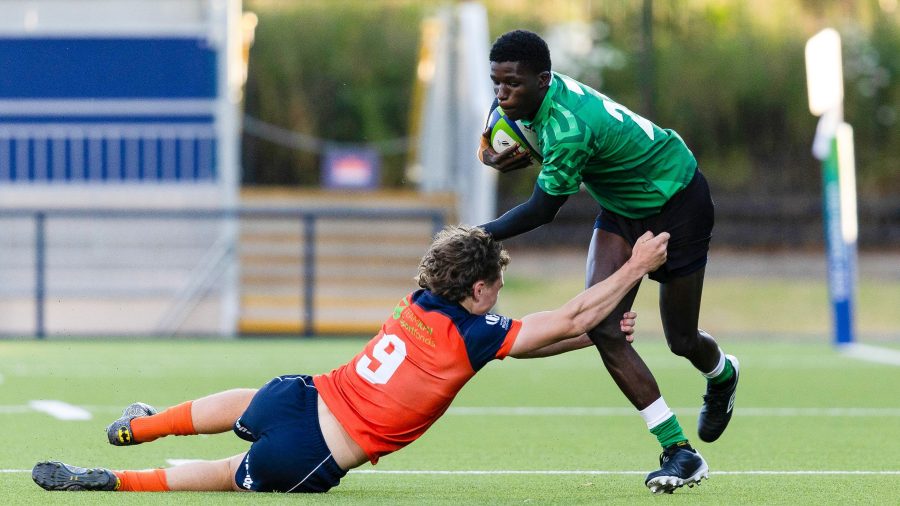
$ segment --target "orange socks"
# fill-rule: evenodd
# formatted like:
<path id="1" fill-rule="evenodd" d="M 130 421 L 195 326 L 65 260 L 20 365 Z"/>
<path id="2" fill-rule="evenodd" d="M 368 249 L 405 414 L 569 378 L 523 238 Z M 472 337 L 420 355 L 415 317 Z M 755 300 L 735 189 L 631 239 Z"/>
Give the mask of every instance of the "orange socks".
<path id="1" fill-rule="evenodd" d="M 131 423 L 132 436 L 136 442 L 148 442 L 167 435 L 192 435 L 196 434 L 193 424 L 191 413 L 192 401 L 188 401 L 172 407 L 152 416 L 134 418 Z"/>
<path id="2" fill-rule="evenodd" d="M 148 442 L 169 435 L 191 435 L 196 434 L 193 424 L 191 412 L 192 401 L 188 401 L 151 416 L 134 418 L 131 422 L 132 437 L 138 442 Z M 164 468 L 139 471 L 113 471 L 119 480 L 117 491 L 136 492 L 160 492 L 169 491 Z"/>
<path id="3" fill-rule="evenodd" d="M 129 492 L 164 492 L 169 490 L 164 469 L 153 469 L 155 470 L 133 471 L 113 471 L 120 481 L 116 491 Z"/>

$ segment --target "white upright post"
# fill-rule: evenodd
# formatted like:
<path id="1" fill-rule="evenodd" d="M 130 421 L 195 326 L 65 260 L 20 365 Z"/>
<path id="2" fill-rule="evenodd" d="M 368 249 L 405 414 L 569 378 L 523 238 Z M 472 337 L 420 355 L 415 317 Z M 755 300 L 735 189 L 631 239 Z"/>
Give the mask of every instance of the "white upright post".
<path id="1" fill-rule="evenodd" d="M 432 18 L 425 22 L 423 33 L 424 42 L 429 59 L 425 61 L 420 61 L 420 77 L 425 83 L 425 92 L 424 107 L 420 110 L 421 117 L 417 153 L 418 176 L 420 189 L 427 193 L 453 190 L 454 171 L 451 163 L 453 146 L 451 140 L 454 131 L 448 120 L 451 116 L 452 95 L 451 48 L 452 42 L 449 35 L 452 27 L 452 14 L 449 8 L 445 8 Z"/>
<path id="2" fill-rule="evenodd" d="M 243 82 L 242 53 L 241 0 L 213 0 L 210 33 L 211 43 L 218 48 L 217 75 L 218 90 L 216 104 L 216 120 L 218 164 L 219 171 L 218 180 L 221 198 L 219 208 L 227 212 L 233 212 L 239 205 L 240 169 L 239 144 L 239 107 Z M 240 310 L 239 269 L 238 255 L 239 235 L 239 223 L 236 215 L 223 220 L 221 227 L 222 241 L 229 246 L 225 255 L 220 304 L 219 331 L 221 335 L 236 336 Z"/>
<path id="3" fill-rule="evenodd" d="M 421 190 L 427 192 L 453 191 L 456 195 L 458 220 L 463 223 L 477 225 L 495 218 L 496 180 L 497 176 L 494 170 L 481 164 L 475 155 L 492 97 L 490 87 L 488 57 L 489 47 L 487 15 L 485 8 L 477 2 L 463 2 L 452 8 L 447 8 L 425 23 L 423 32 L 424 58 L 420 61 L 419 76 L 426 88 L 421 116 L 415 175 Z"/>
<path id="4" fill-rule="evenodd" d="M 838 345 L 852 344 L 855 339 L 853 310 L 856 287 L 856 257 L 857 223 L 855 172 L 853 153 L 852 128 L 843 121 L 843 80 L 840 36 L 834 29 L 828 28 L 809 39 L 805 50 L 810 112 L 820 118 L 813 146 L 813 154 L 822 161 L 825 233 L 828 270 L 828 283 L 833 315 L 834 342 Z"/>
<path id="5" fill-rule="evenodd" d="M 489 35 L 486 8 L 479 3 L 465 2 L 458 6 L 458 13 L 456 82 L 457 148 L 454 154 L 459 173 L 457 180 L 459 200 L 459 217 L 462 222 L 471 225 L 478 225 L 496 218 L 496 195 L 497 171 L 482 164 L 475 155 L 492 97 L 489 70 Z"/>

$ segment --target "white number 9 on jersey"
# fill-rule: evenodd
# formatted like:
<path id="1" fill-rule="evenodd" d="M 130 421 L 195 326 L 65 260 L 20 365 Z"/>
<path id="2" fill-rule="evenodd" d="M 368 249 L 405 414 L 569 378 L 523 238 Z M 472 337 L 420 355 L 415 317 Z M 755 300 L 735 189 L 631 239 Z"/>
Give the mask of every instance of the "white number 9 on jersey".
<path id="1" fill-rule="evenodd" d="M 374 384 L 386 384 L 399 367 L 407 355 L 405 343 L 398 337 L 392 334 L 384 334 L 380 340 L 374 346 L 372 352 L 373 358 L 363 354 L 357 362 L 356 367 L 356 372 L 364 379 Z M 374 370 L 370 368 L 373 359 L 381 363 Z M 390 352 L 387 351 L 390 346 L 392 348 Z"/>

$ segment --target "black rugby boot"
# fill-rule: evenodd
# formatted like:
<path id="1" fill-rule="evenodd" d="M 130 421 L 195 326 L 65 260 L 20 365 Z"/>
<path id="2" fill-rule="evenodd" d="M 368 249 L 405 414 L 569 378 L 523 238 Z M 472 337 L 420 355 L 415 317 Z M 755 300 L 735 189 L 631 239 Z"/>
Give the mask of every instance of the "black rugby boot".
<path id="1" fill-rule="evenodd" d="M 725 430 L 732 416 L 735 398 L 739 377 L 739 363 L 735 356 L 726 355 L 726 360 L 730 361 L 733 367 L 734 373 L 731 379 L 721 384 L 708 383 L 706 393 L 703 397 L 704 403 L 700 411 L 698 421 L 698 436 L 702 441 L 710 443 L 716 441 Z"/>
<path id="2" fill-rule="evenodd" d="M 68 465 L 57 461 L 44 461 L 35 465 L 32 472 L 33 481 L 38 485 L 48 491 L 115 491 L 119 486 L 119 479 L 112 471 L 102 468 L 95 468 L 91 469 Z"/>
<path id="3" fill-rule="evenodd" d="M 660 456 L 660 469 L 649 474 L 645 480 L 645 484 L 653 494 L 667 493 L 672 494 L 676 489 L 686 485 L 692 488 L 695 484 L 699 485 L 701 480 L 708 477 L 709 471 L 708 465 L 699 453 L 686 442 L 683 442 L 666 447 Z"/>

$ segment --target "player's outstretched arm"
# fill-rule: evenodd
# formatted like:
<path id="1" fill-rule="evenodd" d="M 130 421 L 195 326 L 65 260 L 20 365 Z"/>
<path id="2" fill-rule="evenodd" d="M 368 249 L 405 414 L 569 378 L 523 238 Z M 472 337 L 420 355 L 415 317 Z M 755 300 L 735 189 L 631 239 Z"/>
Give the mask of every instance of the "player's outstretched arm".
<path id="1" fill-rule="evenodd" d="M 521 234 L 553 221 L 559 210 L 569 197 L 565 195 L 557 196 L 547 194 L 536 182 L 532 195 L 529 200 L 515 207 L 496 219 L 480 226 L 496 239 L 501 240 Z"/>
<path id="2" fill-rule="evenodd" d="M 637 240 L 632 252 L 632 256 L 621 268 L 608 278 L 584 291 L 556 310 L 530 314 L 522 318 L 522 327 L 510 352 L 511 356 L 516 357 L 564 340 L 574 338 L 586 333 L 612 312 L 621 300 L 642 278 L 646 274 L 653 271 L 665 262 L 669 233 L 663 232 L 654 237 L 651 232 L 647 232 Z"/>
<path id="3" fill-rule="evenodd" d="M 589 347 L 594 344 L 586 333 L 582 335 L 557 342 L 529 352 L 520 354 L 514 357 L 519 359 L 542 358 L 556 355 Z M 637 317 L 637 313 L 630 311 L 625 313 L 620 321 L 620 329 L 625 335 L 627 342 L 633 342 L 635 321 Z"/>

